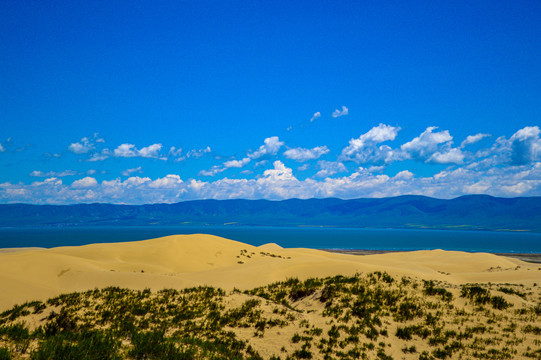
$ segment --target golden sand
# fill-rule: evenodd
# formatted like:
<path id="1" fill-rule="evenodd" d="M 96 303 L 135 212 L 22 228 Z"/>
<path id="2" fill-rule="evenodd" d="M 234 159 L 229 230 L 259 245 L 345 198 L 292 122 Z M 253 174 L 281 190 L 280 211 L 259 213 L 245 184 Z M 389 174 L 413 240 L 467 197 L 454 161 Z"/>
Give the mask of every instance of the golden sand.
<path id="1" fill-rule="evenodd" d="M 229 290 L 236 288 L 244 290 L 293 277 L 301 279 L 382 271 L 394 275 L 446 281 L 451 284 L 476 283 L 512 283 L 530 286 L 536 282 L 541 282 L 539 266 L 515 259 L 484 253 L 470 253 L 438 250 L 380 254 L 360 256 L 334 253 L 310 249 L 285 249 L 276 244 L 268 244 L 258 247 L 210 235 L 196 234 L 192 235 L 179 235 L 134 242 L 99 244 L 71 247 L 61 247 L 49 249 L 14 249 L 0 252 L 0 310 L 4 310 L 18 303 L 34 300 L 44 300 L 62 293 L 114 286 L 136 289 L 148 288 L 155 290 L 206 285 L 219 287 Z"/>

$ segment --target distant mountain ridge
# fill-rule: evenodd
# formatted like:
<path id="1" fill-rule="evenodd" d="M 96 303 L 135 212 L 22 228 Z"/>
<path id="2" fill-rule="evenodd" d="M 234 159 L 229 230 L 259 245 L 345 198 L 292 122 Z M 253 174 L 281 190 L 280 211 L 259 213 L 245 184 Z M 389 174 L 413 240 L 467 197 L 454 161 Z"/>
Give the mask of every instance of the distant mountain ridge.
<path id="1" fill-rule="evenodd" d="M 0 227 L 37 226 L 98 226 L 121 225 L 125 226 L 162 225 L 212 225 L 253 226 L 304 226 L 416 228 L 516 231 L 530 231 L 541 232 L 541 197 L 498 198 L 485 195 L 470 195 L 447 200 L 414 195 L 384 198 L 364 198 L 345 200 L 335 198 L 313 199 L 292 199 L 279 201 L 261 200 L 202 200 L 188 201 L 170 204 L 126 205 L 102 204 L 50 205 L 0 204 Z"/>

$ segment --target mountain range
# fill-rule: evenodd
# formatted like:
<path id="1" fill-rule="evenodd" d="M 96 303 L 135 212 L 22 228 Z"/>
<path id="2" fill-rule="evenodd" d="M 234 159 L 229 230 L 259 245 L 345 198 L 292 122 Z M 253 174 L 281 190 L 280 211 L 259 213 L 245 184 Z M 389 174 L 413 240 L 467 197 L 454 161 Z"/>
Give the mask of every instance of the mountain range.
<path id="1" fill-rule="evenodd" d="M 121 205 L 96 203 L 92 204 L 58 205 L 0 204 L 0 227 L 55 226 L 110 226 L 114 225 L 131 226 L 157 225 L 168 226 L 191 225 L 270 226 L 293 226 L 411 228 L 482 230 L 517 231 L 528 231 L 541 232 L 541 197 L 498 198 L 485 195 L 470 195 L 447 200 L 414 195 L 385 198 L 364 198 L 345 200 L 335 198 L 313 199 L 292 199 L 279 201 L 261 200 L 202 200 L 188 201 L 171 204 Z"/>

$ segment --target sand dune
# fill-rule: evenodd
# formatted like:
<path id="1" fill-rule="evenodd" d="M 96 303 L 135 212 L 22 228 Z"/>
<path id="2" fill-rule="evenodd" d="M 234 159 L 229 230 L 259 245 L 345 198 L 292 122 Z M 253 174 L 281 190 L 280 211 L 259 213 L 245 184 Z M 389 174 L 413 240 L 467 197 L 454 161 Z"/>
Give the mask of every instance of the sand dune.
<path id="1" fill-rule="evenodd" d="M 135 242 L 103 244 L 47 249 L 33 249 L 13 251 L 0 251 L 0 311 L 19 303 L 32 300 L 42 300 L 63 293 L 112 286 L 128 287 L 134 289 L 150 288 L 154 290 L 202 285 L 218 286 L 226 289 L 247 289 L 292 277 L 306 278 L 336 275 L 350 275 L 359 272 L 386 271 L 393 275 L 414 277 L 447 281 L 452 284 L 472 282 L 519 283 L 530 285 L 541 280 L 541 273 L 538 266 L 514 259 L 483 253 L 469 253 L 437 250 L 360 256 L 334 253 L 309 249 L 285 249 L 276 244 L 269 244 L 258 247 L 210 235 L 197 234 L 172 236 Z"/>

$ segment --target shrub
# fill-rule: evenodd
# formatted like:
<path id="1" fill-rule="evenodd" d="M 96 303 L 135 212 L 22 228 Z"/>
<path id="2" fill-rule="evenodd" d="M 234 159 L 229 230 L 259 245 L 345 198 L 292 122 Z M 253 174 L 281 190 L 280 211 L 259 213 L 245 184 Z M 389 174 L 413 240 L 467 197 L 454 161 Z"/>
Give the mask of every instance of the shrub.
<path id="1" fill-rule="evenodd" d="M 503 297 L 499 296 L 493 296 L 490 301 L 494 309 L 503 310 L 508 308 L 512 306 L 512 304 L 506 301 Z"/>
<path id="2" fill-rule="evenodd" d="M 0 347 L 0 360 L 11 360 L 11 355 L 8 349 L 3 347 Z"/>
<path id="3" fill-rule="evenodd" d="M 38 360 L 60 359 L 67 360 L 120 360 L 121 358 L 118 352 L 119 342 L 115 340 L 109 335 L 95 331 L 81 333 L 77 342 L 73 343 L 67 340 L 64 335 L 60 334 L 55 336 L 49 337 L 46 341 L 41 342 L 37 350 L 31 354 L 31 360 Z"/>
<path id="4" fill-rule="evenodd" d="M 492 299 L 488 290 L 478 286 L 463 286 L 461 292 L 461 296 L 469 299 L 480 305 L 483 305 L 489 302 Z"/>
<path id="5" fill-rule="evenodd" d="M 451 301 L 453 297 L 452 293 L 443 288 L 436 288 L 433 280 L 428 281 L 424 280 L 424 291 L 423 291 L 426 295 L 435 296 L 441 296 L 443 300 L 449 302 Z"/>
<path id="6" fill-rule="evenodd" d="M 133 349 L 129 350 L 129 355 L 138 360 L 149 359 L 183 359 L 182 354 L 175 348 L 174 344 L 165 338 L 163 331 L 151 331 L 149 332 L 140 332 L 133 334 L 132 339 Z"/>

